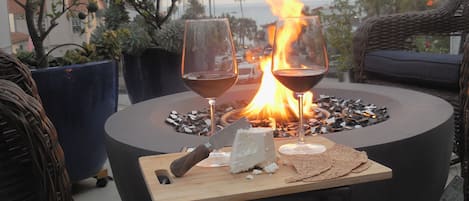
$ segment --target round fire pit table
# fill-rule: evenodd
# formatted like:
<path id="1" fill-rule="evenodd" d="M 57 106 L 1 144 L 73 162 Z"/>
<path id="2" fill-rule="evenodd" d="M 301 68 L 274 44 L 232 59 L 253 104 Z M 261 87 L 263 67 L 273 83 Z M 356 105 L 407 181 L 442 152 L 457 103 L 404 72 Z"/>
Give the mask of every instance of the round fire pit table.
<path id="1" fill-rule="evenodd" d="M 332 82 L 324 79 L 314 90 L 320 94 L 346 98 L 361 99 L 365 102 L 387 107 L 390 118 L 383 122 L 367 127 L 322 135 L 333 141 L 366 151 L 371 159 L 389 167 L 393 169 L 393 176 L 391 180 L 351 186 L 351 200 L 362 201 L 384 201 L 388 200 L 397 201 L 437 201 L 443 191 L 448 174 L 454 132 L 453 121 L 453 110 L 451 105 L 440 98 L 419 92 L 403 89 L 383 86 Z M 207 137 L 191 135 L 176 132 L 173 127 L 164 122 L 172 109 L 182 113 L 207 107 L 207 101 L 192 92 L 185 92 L 153 99 L 133 105 L 112 115 L 107 121 L 105 126 L 108 155 L 117 187 L 123 201 L 150 201 L 150 198 L 138 165 L 138 157 L 146 155 L 179 152 L 184 147 L 196 146 L 207 141 Z M 218 104 L 240 100 L 250 100 L 254 95 L 257 89 L 257 85 L 240 85 L 231 89 L 217 100 Z"/>

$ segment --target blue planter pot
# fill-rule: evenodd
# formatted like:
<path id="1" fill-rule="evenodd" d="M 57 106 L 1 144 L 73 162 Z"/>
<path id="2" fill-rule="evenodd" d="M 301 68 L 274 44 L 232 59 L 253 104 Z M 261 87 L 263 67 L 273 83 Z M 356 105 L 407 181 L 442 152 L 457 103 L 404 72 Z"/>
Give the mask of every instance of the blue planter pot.
<path id="1" fill-rule="evenodd" d="M 64 151 L 66 164 L 71 181 L 77 181 L 93 176 L 100 171 L 107 157 L 104 141 L 104 124 L 107 118 L 117 110 L 118 91 L 117 70 L 117 66 L 115 62 L 111 61 L 103 61 L 84 64 L 35 70 L 32 71 L 32 75 L 37 85 L 46 113 L 53 123 L 57 130 L 60 143 Z"/>
<path id="2" fill-rule="evenodd" d="M 153 98 L 179 92 L 185 91 L 187 90 L 181 78 L 181 71 L 180 67 L 181 63 L 181 55 L 173 53 L 157 48 L 149 48 L 140 55 L 137 56 L 124 54 L 124 63 L 123 74 L 125 81 L 129 98 L 132 104 Z"/>

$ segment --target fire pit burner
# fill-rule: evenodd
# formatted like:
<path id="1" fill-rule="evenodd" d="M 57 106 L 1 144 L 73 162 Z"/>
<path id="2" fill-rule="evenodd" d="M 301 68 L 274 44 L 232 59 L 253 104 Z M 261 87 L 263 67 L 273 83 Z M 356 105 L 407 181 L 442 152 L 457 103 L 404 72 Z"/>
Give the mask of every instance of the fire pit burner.
<path id="1" fill-rule="evenodd" d="M 315 101 L 318 107 L 314 110 L 315 118 L 306 119 L 305 130 L 307 135 L 325 134 L 369 126 L 387 120 L 389 117 L 386 106 L 379 107 L 374 104 L 366 104 L 360 99 L 348 99 L 337 97 L 324 95 L 320 95 L 318 100 Z M 206 136 L 210 128 L 211 123 L 208 108 L 205 108 L 200 111 L 196 110 L 183 114 L 173 110 L 166 119 L 166 123 L 174 127 L 177 132 L 195 135 L 199 135 Z M 266 119 L 254 119 L 250 120 L 253 127 L 271 127 L 275 128 L 274 136 L 278 138 L 292 137 L 295 136 L 298 125 L 298 121 L 280 122 L 275 122 L 274 126 L 272 120 Z M 221 129 L 225 125 L 234 121 L 239 118 L 239 111 L 246 106 L 248 102 L 242 101 L 237 101 L 232 103 L 224 104 L 217 106 L 216 116 L 217 122 L 217 127 Z"/>

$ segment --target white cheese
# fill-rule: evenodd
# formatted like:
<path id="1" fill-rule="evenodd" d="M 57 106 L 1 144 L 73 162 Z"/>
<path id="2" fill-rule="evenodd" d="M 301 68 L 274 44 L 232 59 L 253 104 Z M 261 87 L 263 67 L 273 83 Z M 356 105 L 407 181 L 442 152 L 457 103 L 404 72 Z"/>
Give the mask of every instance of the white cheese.
<path id="1" fill-rule="evenodd" d="M 247 180 L 253 180 L 254 178 L 254 176 L 250 174 L 245 177 Z"/>
<path id="2" fill-rule="evenodd" d="M 274 162 L 270 164 L 265 166 L 264 168 L 263 166 L 263 170 L 268 173 L 272 173 L 277 172 L 275 171 L 279 169 L 278 165 Z"/>
<path id="3" fill-rule="evenodd" d="M 263 173 L 263 171 L 258 169 L 254 169 L 252 172 L 253 175 L 258 175 Z"/>
<path id="4" fill-rule="evenodd" d="M 230 159 L 230 173 L 237 173 L 246 171 L 256 166 L 263 167 L 272 163 L 276 161 L 276 152 L 273 139 L 273 130 L 269 128 L 251 128 L 249 129 L 240 129 L 238 130 L 233 143 L 232 151 Z"/>

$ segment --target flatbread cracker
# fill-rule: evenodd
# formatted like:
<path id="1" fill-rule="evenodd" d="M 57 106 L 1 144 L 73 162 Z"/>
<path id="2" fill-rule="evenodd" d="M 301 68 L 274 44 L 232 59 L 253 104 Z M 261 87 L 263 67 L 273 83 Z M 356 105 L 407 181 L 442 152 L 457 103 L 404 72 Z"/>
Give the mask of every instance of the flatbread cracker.
<path id="1" fill-rule="evenodd" d="M 315 154 L 313 155 L 295 155 L 285 156 L 289 162 L 293 165 L 297 172 L 295 176 L 288 178 L 285 181 L 288 183 L 290 183 L 303 180 L 303 179 L 318 175 L 326 171 L 332 167 L 332 161 L 330 157 L 326 154 Z"/>
<path id="2" fill-rule="evenodd" d="M 371 167 L 372 163 L 369 159 L 366 163 L 363 163 L 359 166 L 352 170 L 352 173 L 360 173 L 366 170 Z"/>
<path id="3" fill-rule="evenodd" d="M 354 169 L 361 165 L 362 163 L 366 163 L 368 160 L 366 153 L 358 151 L 350 147 L 343 145 L 339 144 L 335 144 L 334 146 L 325 152 L 325 154 L 329 155 L 333 161 L 332 166 L 330 169 L 319 175 L 303 179 L 303 181 L 308 182 L 318 181 L 322 180 L 331 179 L 344 176 L 350 173 Z"/>
<path id="4" fill-rule="evenodd" d="M 350 147 L 340 144 L 335 144 L 332 148 L 328 149 L 325 153 L 329 155 L 332 159 L 336 160 L 347 161 L 352 161 L 358 159 L 363 163 L 368 161 L 368 159 L 366 154 L 367 153 L 358 151 Z"/>

